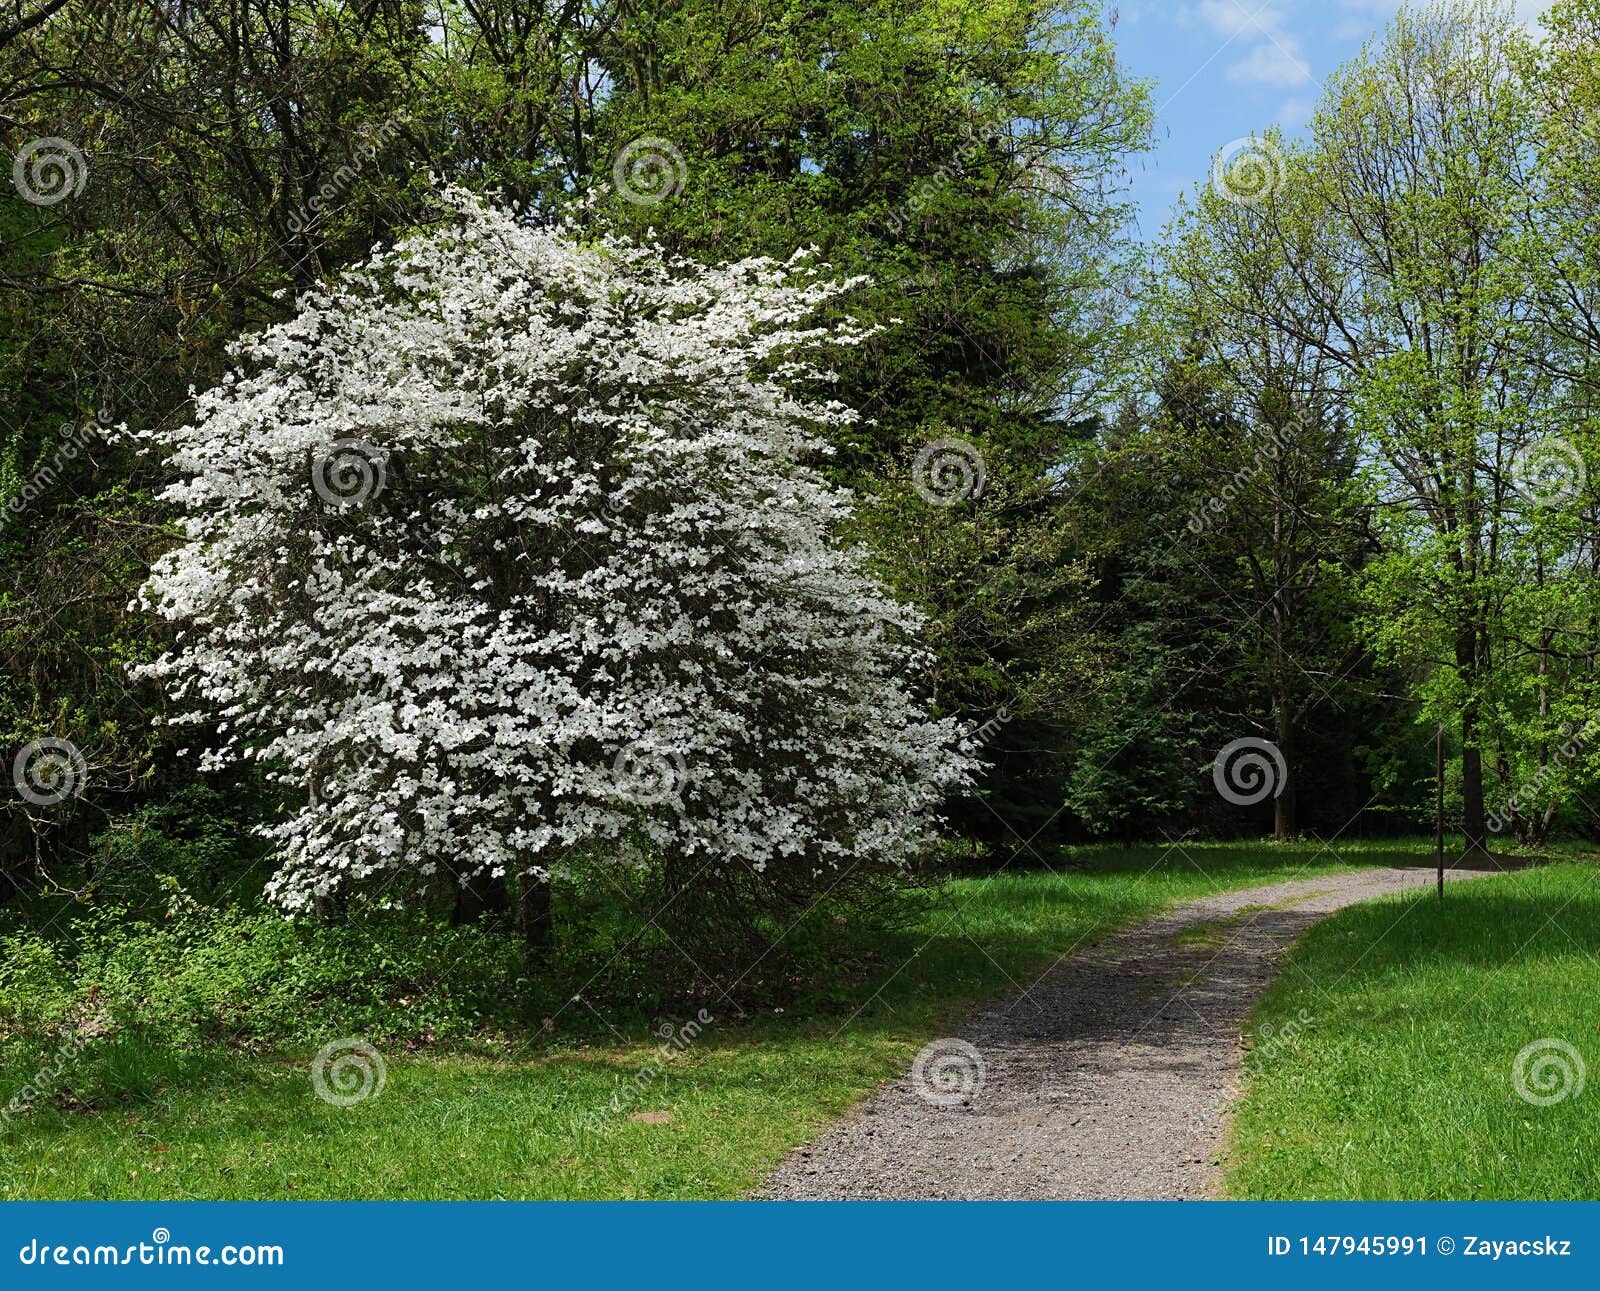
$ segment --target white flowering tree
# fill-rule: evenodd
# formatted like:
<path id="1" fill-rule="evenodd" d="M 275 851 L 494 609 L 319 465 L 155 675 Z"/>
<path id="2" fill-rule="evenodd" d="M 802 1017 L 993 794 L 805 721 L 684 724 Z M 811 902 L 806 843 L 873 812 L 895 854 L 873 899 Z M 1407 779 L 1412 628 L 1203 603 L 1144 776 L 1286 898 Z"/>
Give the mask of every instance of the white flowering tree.
<path id="1" fill-rule="evenodd" d="M 155 665 L 190 719 L 215 725 L 208 763 L 257 759 L 304 804 L 269 829 L 281 861 L 270 890 L 291 911 L 349 891 L 456 886 L 469 913 L 518 890 L 528 936 L 540 941 L 548 924 L 548 880 L 584 866 L 668 864 L 676 875 L 747 876 L 819 890 L 852 867 L 899 867 L 926 845 L 938 803 L 971 769 L 954 725 L 929 719 L 908 685 L 918 624 L 834 537 L 848 501 L 808 466 L 821 428 L 849 419 L 846 408 L 816 397 L 818 348 L 860 339 L 853 329 L 807 327 L 808 317 L 846 287 L 806 264 L 752 260 L 714 269 L 664 259 L 656 250 L 534 227 L 452 189 L 443 225 L 374 255 L 328 292 L 303 297 L 294 318 L 234 346 L 235 371 L 199 400 L 191 425 L 146 433 L 179 477 L 165 495 L 182 513 L 185 541 L 157 564 L 142 596 L 178 629 L 175 649 Z"/>

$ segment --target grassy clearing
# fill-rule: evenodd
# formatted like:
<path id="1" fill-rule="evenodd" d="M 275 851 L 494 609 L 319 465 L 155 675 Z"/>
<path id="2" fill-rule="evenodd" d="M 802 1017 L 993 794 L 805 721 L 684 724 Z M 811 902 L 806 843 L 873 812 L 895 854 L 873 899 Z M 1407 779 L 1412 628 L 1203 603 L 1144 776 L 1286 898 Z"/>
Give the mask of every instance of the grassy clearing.
<path id="1" fill-rule="evenodd" d="M 1085 849 L 1058 862 L 1058 869 L 950 882 L 914 928 L 877 946 L 876 972 L 817 991 L 801 1006 L 755 1018 L 720 1017 L 681 1053 L 640 1028 L 610 1036 L 580 1002 L 567 1009 L 553 1033 L 455 1052 L 387 1052 L 383 1093 L 352 1107 L 329 1106 L 314 1095 L 308 1073 L 311 1051 L 254 1055 L 217 1047 L 181 1057 L 124 1034 L 99 1042 L 77 1060 L 108 1064 L 130 1094 L 94 1110 L 70 1105 L 71 1064 L 52 1097 L 0 1129 L 0 1195 L 15 1198 L 688 1198 L 740 1196 L 782 1154 L 906 1065 L 917 1049 L 978 1000 L 1009 990 L 1054 957 L 1176 903 L 1242 887 L 1371 865 L 1419 862 L 1422 846 L 1357 844 L 1337 848 L 1204 845 L 1167 849 Z M 634 1112 L 671 1112 L 666 1124 L 634 1122 Z M 19 1087 L 27 1074 L 12 1066 L 5 1090 Z"/>
<path id="2" fill-rule="evenodd" d="M 1592 1199 L 1600 1172 L 1600 960 L 1600 866 L 1565 862 L 1451 887 L 1442 905 L 1428 892 L 1352 907 L 1311 930 L 1252 1017 L 1247 1092 L 1236 1121 L 1229 1189 L 1233 1196 L 1263 1199 Z M 1513 1078 L 1520 1051 L 1540 1039 L 1572 1045 L 1587 1069 L 1587 1089 L 1546 1106 L 1523 1100 Z M 1530 1053 L 1527 1080 L 1534 1094 L 1541 1093 L 1539 1064 Z"/>

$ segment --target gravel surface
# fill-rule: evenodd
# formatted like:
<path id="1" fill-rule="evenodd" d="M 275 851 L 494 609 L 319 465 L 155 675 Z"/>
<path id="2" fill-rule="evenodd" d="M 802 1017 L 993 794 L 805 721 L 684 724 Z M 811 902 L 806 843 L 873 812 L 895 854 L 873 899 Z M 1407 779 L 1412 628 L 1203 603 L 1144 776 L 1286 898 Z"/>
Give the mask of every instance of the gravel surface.
<path id="1" fill-rule="evenodd" d="M 1435 882 L 1431 869 L 1385 869 L 1319 877 L 1244 890 L 1194 902 L 1058 961 L 1023 992 L 989 1006 L 956 1034 L 925 1049 L 910 1073 L 873 1095 L 852 1118 L 789 1156 L 756 1195 L 774 1199 L 1199 1199 L 1216 1195 L 1227 1108 L 1237 1094 L 1243 1018 L 1275 974 L 1282 952 L 1308 926 L 1348 904 Z"/>

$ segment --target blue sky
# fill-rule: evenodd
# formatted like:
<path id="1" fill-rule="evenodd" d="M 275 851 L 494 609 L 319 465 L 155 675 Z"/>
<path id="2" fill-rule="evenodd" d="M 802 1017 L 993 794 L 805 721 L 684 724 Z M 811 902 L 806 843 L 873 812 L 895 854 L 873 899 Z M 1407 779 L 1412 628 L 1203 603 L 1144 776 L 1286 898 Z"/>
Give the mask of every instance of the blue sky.
<path id="1" fill-rule="evenodd" d="M 1303 128 L 1316 104 L 1324 78 L 1388 23 L 1400 0 L 1120 0 L 1115 37 L 1119 56 L 1131 75 L 1155 80 L 1156 147 L 1134 166 L 1133 194 L 1140 207 L 1140 229 L 1146 239 L 1157 236 L 1178 193 L 1208 177 L 1213 155 L 1230 142 L 1277 123 L 1291 133 Z M 1514 0 L 1520 18 L 1532 25 L 1550 0 Z"/>

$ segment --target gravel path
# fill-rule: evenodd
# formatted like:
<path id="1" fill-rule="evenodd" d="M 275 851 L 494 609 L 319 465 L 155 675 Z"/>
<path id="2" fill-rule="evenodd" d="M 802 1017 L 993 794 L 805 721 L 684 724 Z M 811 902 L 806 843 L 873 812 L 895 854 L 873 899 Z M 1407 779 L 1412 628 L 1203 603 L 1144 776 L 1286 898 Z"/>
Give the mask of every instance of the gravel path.
<path id="1" fill-rule="evenodd" d="M 757 1195 L 777 1199 L 1197 1199 L 1216 1194 L 1227 1106 L 1237 1096 L 1242 1024 L 1249 1008 L 1270 982 L 1284 949 L 1312 923 L 1351 903 L 1434 883 L 1431 869 L 1387 869 L 1326 876 L 1233 892 L 1189 904 L 1058 961 L 1024 992 L 987 1007 L 955 1036 L 925 1048 L 912 1072 L 872 1096 L 854 1116 L 785 1160 Z"/>

